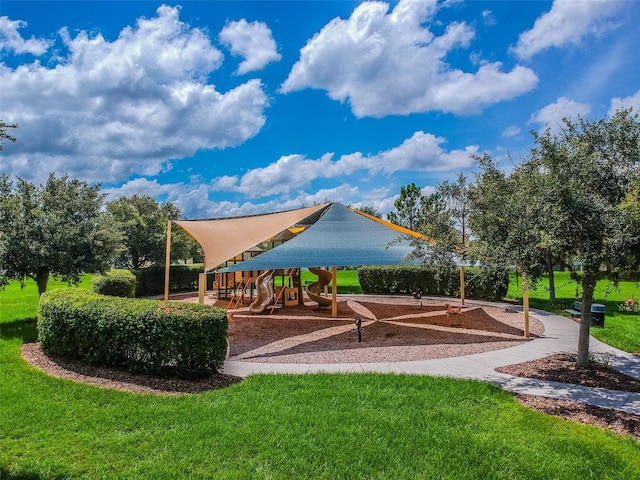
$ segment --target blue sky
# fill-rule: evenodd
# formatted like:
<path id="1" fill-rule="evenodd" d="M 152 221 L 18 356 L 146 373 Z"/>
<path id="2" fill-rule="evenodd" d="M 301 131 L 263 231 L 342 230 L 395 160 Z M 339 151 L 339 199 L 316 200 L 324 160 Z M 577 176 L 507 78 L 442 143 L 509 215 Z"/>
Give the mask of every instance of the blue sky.
<path id="1" fill-rule="evenodd" d="M 448 1 L 416 0 L 385 2 L 329 1 L 190 1 L 170 2 L 132 1 L 1 1 L 0 6 L 0 120 L 19 124 L 16 143 L 7 143 L 0 155 L 0 172 L 41 184 L 52 171 L 100 184 L 110 200 L 139 193 L 178 205 L 186 218 L 215 218 L 296 208 L 330 200 L 389 213 L 401 187 L 413 182 L 426 191 L 463 173 L 472 178 L 476 165 L 470 155 L 488 152 L 507 169 L 524 157 L 533 143 L 529 130 L 557 129 L 562 117 L 605 118 L 624 105 L 640 112 L 640 1 Z"/>

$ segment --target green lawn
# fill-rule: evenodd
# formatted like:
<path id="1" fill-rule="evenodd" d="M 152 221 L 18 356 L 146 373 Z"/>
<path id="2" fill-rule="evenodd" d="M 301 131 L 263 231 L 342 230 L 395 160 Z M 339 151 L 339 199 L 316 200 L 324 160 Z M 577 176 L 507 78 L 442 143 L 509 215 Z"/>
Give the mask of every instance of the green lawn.
<path id="1" fill-rule="evenodd" d="M 628 352 L 640 354 L 640 314 L 635 314 L 620 312 L 618 307 L 625 299 L 640 296 L 640 283 L 632 281 L 621 281 L 617 286 L 609 280 L 598 280 L 594 294 L 595 302 L 606 305 L 605 328 L 592 328 L 590 332 L 593 336 L 606 343 Z M 562 310 L 572 304 L 575 299 L 580 299 L 582 294 L 575 281 L 571 280 L 568 272 L 556 272 L 554 276 L 556 287 L 556 305 L 551 305 L 549 299 L 549 283 L 546 277 L 539 281 L 536 289 L 530 291 L 530 303 L 531 307 L 566 315 Z M 521 304 L 522 300 L 521 278 L 518 282 L 512 274 L 507 297 L 517 299 Z"/>
<path id="2" fill-rule="evenodd" d="M 176 478 L 250 479 L 487 479 L 576 479 L 640 479 L 640 444 L 629 437 L 623 438 L 597 428 L 572 423 L 522 407 L 506 392 L 481 382 L 404 375 L 328 374 L 297 376 L 260 374 L 230 388 L 196 395 L 166 396 L 125 393 L 51 378 L 26 364 L 18 353 L 23 342 L 35 339 L 34 318 L 37 298 L 29 284 L 23 291 L 11 284 L 0 296 L 0 479 L 127 478 L 153 479 Z"/>
<path id="3" fill-rule="evenodd" d="M 338 270 L 337 274 L 338 294 L 357 294 L 362 292 L 357 274 L 357 270 Z M 301 269 L 301 284 L 304 286 L 310 283 L 319 280 L 317 276 L 306 269 Z M 277 276 L 275 279 L 275 285 L 282 285 L 283 280 L 281 276 Z"/>

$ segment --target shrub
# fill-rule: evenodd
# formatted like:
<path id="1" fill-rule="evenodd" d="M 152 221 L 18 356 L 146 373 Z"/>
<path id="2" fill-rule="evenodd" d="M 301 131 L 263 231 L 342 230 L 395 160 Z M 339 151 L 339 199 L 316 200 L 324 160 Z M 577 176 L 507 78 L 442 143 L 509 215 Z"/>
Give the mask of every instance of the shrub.
<path id="1" fill-rule="evenodd" d="M 388 294 L 410 294 L 414 292 L 420 292 L 425 295 L 447 296 L 454 297 L 460 295 L 460 273 L 458 268 L 420 265 L 397 265 L 395 266 L 384 266 L 362 267 L 358 269 L 358 276 L 363 293 Z M 506 294 L 508 286 L 508 271 L 486 267 L 467 267 L 465 271 L 465 297 L 469 298 L 499 300 Z"/>
<path id="2" fill-rule="evenodd" d="M 136 286 L 136 277 L 128 270 L 112 270 L 104 275 L 95 275 L 92 280 L 93 291 L 98 294 L 122 297 L 128 297 L 132 298 L 135 296 Z"/>
<path id="3" fill-rule="evenodd" d="M 154 266 L 132 271 L 137 281 L 136 296 L 140 297 L 156 295 L 160 295 L 164 293 L 165 281 L 165 266 Z M 169 288 L 170 292 L 190 291 L 194 291 L 198 289 L 199 279 L 199 274 L 203 272 L 203 264 L 194 264 L 192 265 L 172 265 L 170 268 L 170 283 Z M 207 280 L 208 288 L 212 288 L 213 275 L 209 275 Z"/>
<path id="4" fill-rule="evenodd" d="M 162 302 L 150 300 L 122 298 L 99 295 L 85 290 L 71 288 L 50 291 L 42 295 L 39 306 L 38 336 L 44 351 L 50 355 L 83 360 L 93 364 L 127 369 L 128 371 L 196 377 L 207 376 L 221 369 L 226 356 L 228 323 L 225 310 L 209 306 L 179 302 Z"/>

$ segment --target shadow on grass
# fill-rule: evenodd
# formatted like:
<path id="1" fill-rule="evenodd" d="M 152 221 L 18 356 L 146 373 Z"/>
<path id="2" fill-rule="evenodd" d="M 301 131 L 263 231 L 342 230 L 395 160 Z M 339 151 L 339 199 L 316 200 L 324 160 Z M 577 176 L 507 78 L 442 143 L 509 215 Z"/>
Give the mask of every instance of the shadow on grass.
<path id="1" fill-rule="evenodd" d="M 71 478 L 69 475 L 54 475 L 46 474 L 44 475 L 36 472 L 24 471 L 20 471 L 12 473 L 5 467 L 0 467 L 0 479 L 5 480 L 39 480 L 43 479 L 60 480 Z"/>
<path id="2" fill-rule="evenodd" d="M 22 339 L 23 343 L 35 342 L 37 339 L 36 321 L 35 317 L 7 323 L 0 323 L 0 339 L 10 340 L 11 339 Z M 0 476 L 0 480 L 6 477 Z M 2 473 L 1 469 L 0 473 Z"/>

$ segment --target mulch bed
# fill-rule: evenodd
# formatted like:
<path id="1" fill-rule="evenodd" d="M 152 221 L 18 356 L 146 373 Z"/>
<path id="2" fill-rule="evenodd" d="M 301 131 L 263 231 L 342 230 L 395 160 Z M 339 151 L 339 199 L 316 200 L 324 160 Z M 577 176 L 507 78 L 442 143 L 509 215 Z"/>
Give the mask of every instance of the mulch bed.
<path id="1" fill-rule="evenodd" d="M 590 387 L 595 387 L 632 392 L 640 392 L 640 381 L 610 368 L 594 360 L 588 368 L 576 368 L 576 355 L 567 353 L 553 355 L 528 362 L 500 367 L 495 369 L 498 372 L 521 377 L 568 383 Z"/>
<path id="2" fill-rule="evenodd" d="M 263 346 L 270 343 L 297 335 L 307 334 L 321 329 L 354 323 L 350 320 L 330 320 L 295 318 L 279 318 L 275 319 L 256 316 L 244 317 L 234 316 L 229 323 L 229 333 L 230 355 L 232 357 Z"/>

